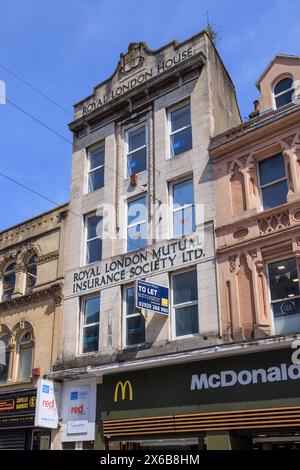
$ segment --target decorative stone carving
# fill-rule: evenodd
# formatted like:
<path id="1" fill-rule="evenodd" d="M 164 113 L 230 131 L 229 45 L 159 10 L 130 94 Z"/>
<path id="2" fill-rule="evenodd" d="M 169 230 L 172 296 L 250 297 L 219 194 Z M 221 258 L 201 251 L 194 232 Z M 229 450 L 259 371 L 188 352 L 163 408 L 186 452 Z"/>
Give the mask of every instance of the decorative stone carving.
<path id="1" fill-rule="evenodd" d="M 258 249 L 251 249 L 253 250 L 249 250 L 248 253 L 250 256 L 252 260 L 256 259 L 258 255 L 257 250 Z"/>
<path id="2" fill-rule="evenodd" d="M 45 263 L 59 258 L 59 252 L 57 251 L 53 252 L 52 252 L 39 257 L 38 256 L 37 263 L 38 265 L 43 264 Z"/>
<path id="3" fill-rule="evenodd" d="M 22 296 L 5 301 L 0 303 L 0 312 L 8 310 L 12 308 L 30 304 L 44 300 L 50 297 L 54 298 L 55 304 L 58 305 L 61 303 L 63 297 L 62 292 L 62 284 L 54 284 L 48 288 L 34 291 L 35 292 L 29 292 Z"/>
<path id="4" fill-rule="evenodd" d="M 143 53 L 145 46 L 146 46 L 144 42 L 133 42 L 129 44 L 127 53 L 123 54 L 123 52 L 120 56 L 119 74 L 119 78 L 121 78 L 129 72 L 143 65 L 145 61 L 145 56 L 144 58 Z"/>
<path id="5" fill-rule="evenodd" d="M 233 255 L 229 257 L 229 269 L 232 274 L 235 271 L 236 267 L 236 263 L 237 255 Z"/>
<path id="6" fill-rule="evenodd" d="M 293 143 L 296 136 L 296 134 L 293 134 L 289 136 L 282 139 L 281 141 L 283 144 L 283 145 L 286 149 L 290 149 L 291 148 Z"/>
<path id="7" fill-rule="evenodd" d="M 258 220 L 259 230 L 261 235 L 271 233 L 275 231 L 283 229 L 290 226 L 289 211 L 283 211 L 283 212 L 271 215 L 267 217 Z"/>

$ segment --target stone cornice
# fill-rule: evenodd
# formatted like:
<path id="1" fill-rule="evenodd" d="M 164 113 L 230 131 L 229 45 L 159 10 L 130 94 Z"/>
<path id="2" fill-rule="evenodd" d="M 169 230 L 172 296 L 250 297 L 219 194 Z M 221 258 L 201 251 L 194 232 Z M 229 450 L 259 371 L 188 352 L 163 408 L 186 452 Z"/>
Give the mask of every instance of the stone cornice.
<path id="1" fill-rule="evenodd" d="M 0 304 L 0 312 L 7 311 L 10 309 L 17 308 L 22 306 L 29 305 L 42 300 L 46 298 L 52 297 L 54 300 L 56 305 L 60 305 L 62 301 L 63 297 L 63 283 L 56 283 L 47 288 L 42 289 L 33 291 L 22 296 L 5 301 Z"/>

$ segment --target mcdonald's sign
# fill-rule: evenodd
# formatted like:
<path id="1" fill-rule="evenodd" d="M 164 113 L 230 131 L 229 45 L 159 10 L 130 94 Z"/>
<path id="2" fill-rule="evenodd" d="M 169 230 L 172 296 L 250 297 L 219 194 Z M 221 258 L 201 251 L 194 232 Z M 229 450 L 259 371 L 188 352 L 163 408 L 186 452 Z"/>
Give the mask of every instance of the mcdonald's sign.
<path id="1" fill-rule="evenodd" d="M 125 401 L 127 389 L 128 389 L 129 396 L 129 400 L 132 401 L 133 399 L 133 391 L 131 382 L 128 380 L 124 381 L 126 382 L 118 381 L 118 382 L 115 387 L 114 396 L 114 400 L 115 404 L 118 400 L 119 394 L 119 389 L 121 392 L 121 399 Z"/>

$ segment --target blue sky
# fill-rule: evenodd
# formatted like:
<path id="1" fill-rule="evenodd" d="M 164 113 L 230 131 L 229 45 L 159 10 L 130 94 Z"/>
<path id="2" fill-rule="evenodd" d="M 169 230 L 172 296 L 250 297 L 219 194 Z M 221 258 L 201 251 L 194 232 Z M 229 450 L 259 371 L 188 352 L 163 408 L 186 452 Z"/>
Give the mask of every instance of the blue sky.
<path id="1" fill-rule="evenodd" d="M 220 54 L 235 84 L 242 116 L 247 117 L 253 106 L 253 100 L 258 96 L 255 83 L 260 74 L 277 52 L 300 55 L 299 0 L 254 0 L 250 2 L 233 0 L 54 0 L 0 0 L 0 63 L 48 95 L 72 113 L 73 104 L 91 93 L 93 86 L 111 75 L 115 68 L 121 52 L 126 52 L 128 43 L 134 41 L 146 41 L 151 49 L 155 49 L 174 39 L 183 40 L 205 28 L 207 11 L 220 36 L 217 46 Z M 7 103 L 0 106 L 0 172 L 4 173 L 61 204 L 67 201 L 69 196 L 71 165 L 71 145 L 56 136 Z M 55 106 L 4 70 L 0 68 L 0 80 L 5 80 L 9 99 L 70 140 L 72 138 L 67 125 L 72 119 L 71 115 Z M 0 177 L 0 230 L 4 229 L 52 208 L 50 203 Z"/>

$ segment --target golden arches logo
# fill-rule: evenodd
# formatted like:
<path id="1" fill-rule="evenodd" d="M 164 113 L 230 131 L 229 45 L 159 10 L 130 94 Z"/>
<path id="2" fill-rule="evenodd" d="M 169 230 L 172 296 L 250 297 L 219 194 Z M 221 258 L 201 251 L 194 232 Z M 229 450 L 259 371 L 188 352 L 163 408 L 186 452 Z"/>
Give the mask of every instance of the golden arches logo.
<path id="1" fill-rule="evenodd" d="M 116 402 L 118 401 L 119 389 L 121 390 L 121 399 L 124 400 L 125 400 L 126 396 L 126 392 L 128 388 L 129 394 L 129 400 L 132 401 L 133 399 L 133 391 L 131 382 L 128 380 L 124 381 L 126 382 L 119 381 L 116 386 L 115 388 L 114 395 L 114 402 Z"/>

